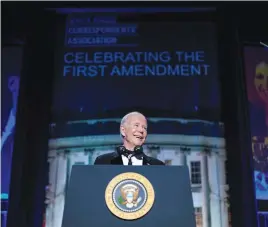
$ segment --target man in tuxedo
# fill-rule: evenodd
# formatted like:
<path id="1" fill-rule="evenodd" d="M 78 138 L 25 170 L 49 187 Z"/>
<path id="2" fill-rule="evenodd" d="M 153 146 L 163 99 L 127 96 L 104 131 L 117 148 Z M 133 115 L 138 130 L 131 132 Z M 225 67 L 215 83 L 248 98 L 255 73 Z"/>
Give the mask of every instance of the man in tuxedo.
<path id="1" fill-rule="evenodd" d="M 144 115 L 138 112 L 131 112 L 123 117 L 121 121 L 120 127 L 120 131 L 123 141 L 123 146 L 119 146 L 116 152 L 105 154 L 97 157 L 94 164 L 97 165 L 135 165 L 139 166 L 144 165 L 165 165 L 162 161 L 148 156 L 143 153 L 142 145 L 143 145 L 146 139 L 147 135 L 147 121 Z"/>

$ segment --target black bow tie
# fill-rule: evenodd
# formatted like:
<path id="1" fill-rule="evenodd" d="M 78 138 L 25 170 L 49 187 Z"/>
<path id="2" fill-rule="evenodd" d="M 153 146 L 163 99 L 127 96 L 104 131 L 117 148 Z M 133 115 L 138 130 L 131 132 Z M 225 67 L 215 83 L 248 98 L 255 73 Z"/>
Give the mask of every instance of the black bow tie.
<path id="1" fill-rule="evenodd" d="M 142 147 L 138 146 L 134 148 L 134 151 L 130 151 L 125 148 L 124 146 L 119 146 L 118 148 L 118 152 L 120 155 L 124 155 L 125 156 L 129 159 L 133 158 L 131 157 L 136 157 L 138 159 L 142 159 L 143 155 Z"/>
<path id="2" fill-rule="evenodd" d="M 121 155 L 123 155 L 127 157 L 134 156 L 134 152 L 132 151 L 127 150 L 125 149 L 122 153 L 121 151 Z"/>

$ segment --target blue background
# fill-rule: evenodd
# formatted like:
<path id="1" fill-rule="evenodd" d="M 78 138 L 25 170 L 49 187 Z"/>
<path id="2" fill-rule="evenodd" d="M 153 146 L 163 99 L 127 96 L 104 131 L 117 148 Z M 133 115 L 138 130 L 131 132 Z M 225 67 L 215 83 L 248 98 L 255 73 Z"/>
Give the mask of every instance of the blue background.
<path id="1" fill-rule="evenodd" d="M 1 139 L 3 136 L 3 132 L 8 121 L 9 116 L 10 112 L 13 107 L 12 94 L 8 86 L 10 77 L 15 76 L 19 78 L 20 77 L 20 73 L 22 57 L 22 46 L 11 46 L 9 47 L 4 47 L 2 50 L 2 63 L 1 86 Z M 14 138 L 14 133 L 15 125 L 12 132 L 6 141 L 3 145 L 1 152 L 1 198 L 3 199 L 8 198 L 9 191 L 10 177 L 11 172 L 12 158 Z M 16 112 L 16 107 L 14 108 L 15 112 Z"/>
<path id="2" fill-rule="evenodd" d="M 54 87 L 54 96 L 52 112 L 53 114 L 53 122 L 73 120 L 91 119 L 105 117 L 120 117 L 128 111 L 137 110 L 144 112 L 148 116 L 156 115 L 159 117 L 180 117 L 204 119 L 219 121 L 221 116 L 220 100 L 218 78 L 217 53 L 217 45 L 215 35 L 215 26 L 211 23 L 183 22 L 147 23 L 139 21 L 131 22 L 137 24 L 138 29 L 137 31 L 138 35 L 133 37 L 128 37 L 131 41 L 127 40 L 126 43 L 135 43 L 139 46 L 127 46 L 123 47 L 119 46 L 108 47 L 103 46 L 85 47 L 70 47 L 64 45 L 66 27 L 59 29 L 58 36 L 59 43 L 56 55 L 56 77 Z M 73 77 L 69 76 L 63 77 L 64 55 L 67 52 L 88 52 L 90 53 L 102 51 L 114 52 L 121 51 L 125 52 L 142 51 L 162 51 L 164 50 L 172 52 L 177 50 L 182 51 L 205 51 L 205 60 L 204 64 L 209 64 L 210 67 L 208 76 L 200 76 L 182 77 L 178 76 L 128 77 L 112 77 L 107 75 L 103 77 L 99 76 L 93 77 Z M 123 19 L 120 23 L 125 23 Z"/>

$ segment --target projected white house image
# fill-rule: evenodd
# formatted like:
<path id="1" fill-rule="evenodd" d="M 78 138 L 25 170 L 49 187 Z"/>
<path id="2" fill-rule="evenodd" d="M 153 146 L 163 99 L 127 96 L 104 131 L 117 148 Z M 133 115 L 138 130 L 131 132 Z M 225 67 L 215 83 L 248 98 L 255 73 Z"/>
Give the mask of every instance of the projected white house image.
<path id="1" fill-rule="evenodd" d="M 155 157 L 169 165 L 187 165 L 189 169 L 197 227 L 229 227 L 228 212 L 228 205 L 226 177 L 225 162 L 226 158 L 225 149 L 225 141 L 220 132 L 222 131 L 222 123 L 214 123 L 206 121 L 196 121 L 181 119 L 172 119 L 148 118 L 149 124 L 170 124 L 180 126 L 190 134 L 149 134 L 146 145 L 144 145 L 144 152 L 150 156 Z M 49 143 L 49 157 L 48 161 L 50 165 L 49 180 L 50 190 L 47 195 L 46 223 L 46 227 L 60 227 L 62 220 L 66 188 L 66 183 L 70 176 L 72 165 L 92 165 L 96 157 L 102 154 L 115 151 L 116 146 L 120 145 L 121 141 L 119 134 L 108 134 L 100 135 L 77 136 L 51 139 Z M 118 130 L 120 119 L 109 119 L 104 122 L 100 120 L 91 121 L 69 122 L 67 127 L 76 127 L 81 129 L 83 124 L 87 124 L 83 127 L 93 127 L 97 124 L 104 124 L 113 128 Z M 203 131 L 204 135 L 193 135 L 193 128 Z M 52 131 L 56 131 L 57 125 L 53 124 Z M 209 133 L 214 136 L 205 135 Z"/>

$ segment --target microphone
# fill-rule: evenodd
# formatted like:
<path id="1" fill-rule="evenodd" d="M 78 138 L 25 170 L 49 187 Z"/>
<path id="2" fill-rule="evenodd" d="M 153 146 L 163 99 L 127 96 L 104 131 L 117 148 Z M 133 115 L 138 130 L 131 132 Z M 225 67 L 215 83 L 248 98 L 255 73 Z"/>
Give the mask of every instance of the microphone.
<path id="1" fill-rule="evenodd" d="M 134 156 L 138 159 L 142 159 L 143 155 L 144 155 L 143 151 L 143 147 L 141 146 L 136 146 L 134 149 Z"/>
<path id="2" fill-rule="evenodd" d="M 120 156 L 123 155 L 125 155 L 126 151 L 127 152 L 125 147 L 121 145 L 122 146 L 118 146 L 117 149 L 117 151 Z"/>
<path id="3" fill-rule="evenodd" d="M 150 157 L 146 156 L 143 151 L 143 147 L 141 146 L 136 146 L 134 149 L 134 151 L 135 155 L 134 155 L 137 159 L 141 160 L 143 159 L 144 166 L 145 165 L 151 165 L 150 161 Z"/>

